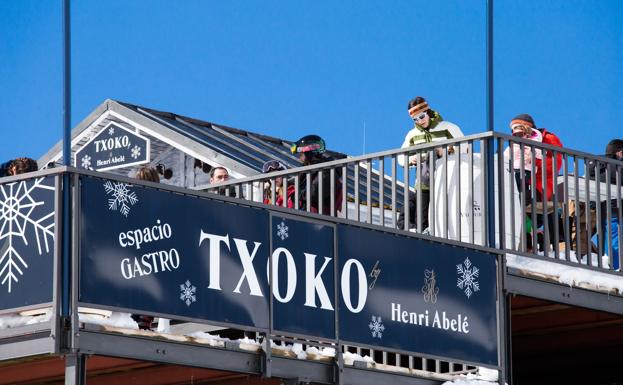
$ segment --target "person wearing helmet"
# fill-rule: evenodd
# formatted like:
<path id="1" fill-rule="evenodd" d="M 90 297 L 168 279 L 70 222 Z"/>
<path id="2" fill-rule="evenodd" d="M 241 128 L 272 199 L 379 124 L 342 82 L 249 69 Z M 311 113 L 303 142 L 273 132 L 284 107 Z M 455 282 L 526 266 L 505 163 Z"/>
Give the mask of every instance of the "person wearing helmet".
<path id="1" fill-rule="evenodd" d="M 294 143 L 291 148 L 291 152 L 296 155 L 298 155 L 299 160 L 306 166 L 329 161 L 333 159 L 324 155 L 326 148 L 325 142 L 319 135 L 306 135 Z"/>
<path id="2" fill-rule="evenodd" d="M 299 160 L 303 163 L 303 167 L 333 161 L 334 158 L 325 154 L 326 150 L 325 142 L 319 135 L 306 135 L 294 143 L 291 148 L 292 154 L 298 155 Z M 311 173 L 310 193 L 310 203 L 311 211 L 315 213 L 321 213 L 327 215 L 331 215 L 331 194 L 330 187 L 331 181 L 330 170 L 324 170 L 322 177 L 322 196 L 323 204 L 322 210 L 319 210 L 319 173 L 315 172 Z M 334 183 L 335 191 L 335 213 L 340 212 L 342 201 L 342 185 L 339 179 L 341 178 L 341 168 L 336 169 L 336 179 Z M 299 199 L 301 209 L 306 209 L 307 205 L 306 174 L 303 174 L 300 182 Z"/>

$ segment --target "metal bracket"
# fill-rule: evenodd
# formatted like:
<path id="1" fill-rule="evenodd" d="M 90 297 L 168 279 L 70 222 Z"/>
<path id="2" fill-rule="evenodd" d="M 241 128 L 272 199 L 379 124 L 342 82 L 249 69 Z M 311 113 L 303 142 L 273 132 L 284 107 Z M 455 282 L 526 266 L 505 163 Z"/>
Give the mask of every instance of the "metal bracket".
<path id="1" fill-rule="evenodd" d="M 267 378 L 272 378 L 272 359 L 271 344 L 271 340 L 268 335 L 265 335 L 265 339 L 264 341 L 266 345 L 260 361 L 262 368 L 261 366 L 262 377 Z"/>
<path id="2" fill-rule="evenodd" d="M 72 352 L 71 339 L 71 322 L 69 317 L 60 316 L 57 322 L 59 323 L 57 339 L 58 341 L 59 353 L 63 353 L 67 354 Z"/>
<path id="3" fill-rule="evenodd" d="M 342 350 L 342 346 L 343 345 L 339 344 L 338 345 L 335 364 L 334 368 L 335 372 L 334 377 L 334 383 L 337 385 L 343 385 L 344 381 L 344 363 Z"/>

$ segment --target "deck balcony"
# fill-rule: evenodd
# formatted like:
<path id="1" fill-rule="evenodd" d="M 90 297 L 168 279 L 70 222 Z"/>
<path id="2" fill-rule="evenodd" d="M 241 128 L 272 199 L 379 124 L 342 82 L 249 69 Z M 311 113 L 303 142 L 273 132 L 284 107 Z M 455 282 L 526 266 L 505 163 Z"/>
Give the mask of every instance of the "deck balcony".
<path id="1" fill-rule="evenodd" d="M 462 374 L 495 372 L 494 381 L 507 382 L 512 362 L 510 351 L 511 296 L 518 295 L 608 313 L 603 319 L 619 324 L 623 308 L 623 255 L 615 247 L 620 236 L 623 163 L 559 147 L 548 146 L 497 133 L 485 133 L 438 143 L 353 157 L 190 189 L 140 181 L 122 176 L 63 167 L 1 180 L 3 245 L 0 268 L 0 359 L 5 370 L 18 369 L 25 359 L 45 360 L 60 356 L 66 357 L 60 369 L 66 383 L 84 383 L 87 358 L 101 365 L 103 377 L 112 371 L 100 357 L 120 357 L 130 361 L 192 366 L 210 371 L 206 379 L 232 372 L 293 383 L 360 384 L 440 384 Z M 449 267 L 456 271 L 454 257 L 467 261 L 460 269 L 474 271 L 465 256 L 481 262 L 480 286 L 464 281 L 456 299 L 465 311 L 476 294 L 486 296 L 487 317 L 476 340 L 457 338 L 416 344 L 380 341 L 384 327 L 374 315 L 365 339 L 352 330 L 364 294 L 355 305 L 356 285 L 350 276 L 359 265 L 367 295 L 382 303 L 387 297 L 372 297 L 375 283 L 378 292 L 409 278 L 400 268 L 431 271 Z M 129 314 L 148 314 L 170 322 L 170 326 L 147 332 L 132 327 Z M 404 287 L 406 298 L 436 295 L 434 273 L 415 289 Z M 522 158 L 545 159 L 516 174 L 507 149 L 517 148 Z M 307 295 L 297 294 L 282 271 L 299 268 L 298 280 L 307 282 Z M 425 322 L 404 312 L 394 303 L 389 318 L 423 327 Z M 378 259 L 352 260 L 358 243 L 379 251 Z M 277 200 L 278 192 L 267 185 L 291 192 L 291 201 L 283 199 L 282 207 L 264 203 Z M 326 246 L 324 264 L 303 249 Z M 233 293 L 217 296 L 219 277 L 231 287 Z M 444 332 L 467 335 L 465 328 L 439 326 Z M 301 260 L 288 259 L 287 247 L 300 251 Z M 175 286 L 175 303 L 167 300 L 165 287 Z M 430 193 L 430 209 L 422 208 L 423 194 Z M 290 293 L 299 308 L 284 308 Z M 305 311 L 321 307 L 328 311 L 303 316 Z M 282 249 L 276 245 L 287 238 L 286 220 L 292 230 Z M 69 211 L 61 197 L 69 190 Z M 223 246 L 205 247 L 218 238 Z M 417 264 L 423 261 L 436 268 L 429 270 Z M 224 246 L 221 260 L 212 259 Z M 429 183 L 422 183 L 427 168 Z M 271 245 L 265 255 L 261 245 Z M 324 267 L 330 274 L 323 282 Z"/>

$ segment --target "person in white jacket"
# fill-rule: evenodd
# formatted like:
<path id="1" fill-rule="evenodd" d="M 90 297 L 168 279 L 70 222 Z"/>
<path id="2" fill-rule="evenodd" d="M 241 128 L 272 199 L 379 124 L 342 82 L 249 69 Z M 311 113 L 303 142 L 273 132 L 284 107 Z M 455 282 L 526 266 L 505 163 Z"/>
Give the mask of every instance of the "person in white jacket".
<path id="1" fill-rule="evenodd" d="M 509 143 L 509 147 L 505 148 L 504 155 L 505 163 L 512 159 L 513 169 L 518 190 L 521 194 L 522 190 L 521 179 L 523 173 L 526 185 L 525 189 L 529 198 L 531 189 L 530 181 L 532 168 L 536 170 L 536 159 L 542 159 L 542 152 L 539 148 L 534 149 L 534 153 L 535 159 L 533 159 L 532 152 L 532 146 L 524 144 L 522 152 L 522 146 L 518 143 Z M 542 136 L 541 132 L 531 126 L 519 123 L 511 124 L 512 135 L 519 138 L 531 140 L 540 143 L 542 142 Z"/>
<path id="2" fill-rule="evenodd" d="M 448 121 L 444 121 L 439 113 L 431 108 L 423 97 L 419 96 L 409 101 L 408 106 L 408 113 L 414 122 L 414 126 L 406 135 L 401 148 L 406 148 L 422 144 L 444 141 L 450 139 L 464 136 L 460 128 L 456 125 Z M 417 176 L 417 188 L 421 189 L 422 227 L 425 230 L 428 226 L 428 210 L 430 199 L 430 172 L 431 160 L 428 159 L 428 153 L 426 152 L 421 154 L 422 163 L 420 167 L 420 175 Z M 415 228 L 417 225 L 417 215 L 416 211 L 417 203 L 416 193 L 409 193 L 409 228 Z M 398 212 L 398 227 L 405 229 L 403 208 Z M 417 155 L 411 155 L 408 160 L 409 167 L 415 167 L 417 164 Z M 402 155 L 398 155 L 398 163 L 403 167 L 405 163 L 405 157 Z M 443 155 L 441 148 L 436 148 L 436 154 L 438 157 Z M 447 152 L 454 153 L 454 148 L 450 145 Z"/>

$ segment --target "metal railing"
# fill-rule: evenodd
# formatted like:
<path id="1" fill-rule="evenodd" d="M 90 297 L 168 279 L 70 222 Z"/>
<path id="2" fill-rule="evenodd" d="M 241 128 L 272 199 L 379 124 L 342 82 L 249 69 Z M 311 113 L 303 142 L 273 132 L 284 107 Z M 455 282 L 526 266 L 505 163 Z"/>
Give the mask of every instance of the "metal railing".
<path id="1" fill-rule="evenodd" d="M 468 136 L 441 142 L 381 152 L 235 180 L 201 189 L 258 202 L 277 203 L 285 207 L 339 217 L 450 240 L 499 248 L 506 251 L 539 258 L 552 258 L 593 268 L 620 271 L 623 253 L 615 248 L 621 236 L 621 206 L 623 163 L 607 158 L 494 132 Z M 487 173 L 493 173 L 494 186 L 487 185 Z M 494 150 L 493 159 L 486 153 L 490 145 Z M 494 216 L 487 215 L 493 209 Z"/>

